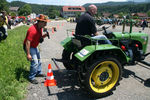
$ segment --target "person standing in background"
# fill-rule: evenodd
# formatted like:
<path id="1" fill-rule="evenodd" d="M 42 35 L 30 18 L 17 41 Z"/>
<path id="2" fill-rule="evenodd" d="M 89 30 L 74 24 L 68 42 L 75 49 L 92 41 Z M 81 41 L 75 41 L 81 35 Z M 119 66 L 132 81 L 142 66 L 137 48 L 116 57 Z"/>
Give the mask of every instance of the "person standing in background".
<path id="1" fill-rule="evenodd" d="M 5 40 L 7 37 L 8 36 L 7 29 L 10 29 L 10 27 L 8 23 L 8 19 L 6 13 L 6 11 L 1 11 L 0 16 L 0 41 L 3 40 Z"/>

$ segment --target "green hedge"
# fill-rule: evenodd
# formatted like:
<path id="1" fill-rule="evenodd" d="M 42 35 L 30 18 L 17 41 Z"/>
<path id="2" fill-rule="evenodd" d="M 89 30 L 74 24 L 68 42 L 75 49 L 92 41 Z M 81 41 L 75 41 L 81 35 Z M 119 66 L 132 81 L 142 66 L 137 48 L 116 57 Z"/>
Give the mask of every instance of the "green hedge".
<path id="1" fill-rule="evenodd" d="M 11 30 L 8 30 L 8 38 L 5 40 L 0 42 L 0 100 L 20 100 L 24 98 L 27 91 L 26 89 L 28 82 L 27 80 L 29 72 L 29 63 L 26 58 L 25 54 L 23 50 L 23 41 L 25 37 L 28 27 L 26 26 L 22 26 Z"/>

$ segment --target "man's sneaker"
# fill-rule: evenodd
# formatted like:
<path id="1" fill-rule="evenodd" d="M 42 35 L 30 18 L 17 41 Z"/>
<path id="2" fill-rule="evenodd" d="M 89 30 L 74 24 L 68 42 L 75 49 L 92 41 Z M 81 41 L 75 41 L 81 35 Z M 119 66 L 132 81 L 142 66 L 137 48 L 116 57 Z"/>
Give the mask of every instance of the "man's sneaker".
<path id="1" fill-rule="evenodd" d="M 33 84 L 38 84 L 38 81 L 35 79 L 29 81 Z"/>
<path id="2" fill-rule="evenodd" d="M 36 77 L 46 77 L 46 75 L 44 74 L 40 74 L 36 75 Z"/>

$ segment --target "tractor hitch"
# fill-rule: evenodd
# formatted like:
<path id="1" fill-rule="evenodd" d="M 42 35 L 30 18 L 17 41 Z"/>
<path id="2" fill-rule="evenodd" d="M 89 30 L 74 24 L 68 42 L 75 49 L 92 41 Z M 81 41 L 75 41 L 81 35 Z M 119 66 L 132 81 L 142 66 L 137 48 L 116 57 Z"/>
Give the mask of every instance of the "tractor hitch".
<path id="1" fill-rule="evenodd" d="M 150 67 L 150 63 L 147 62 L 143 60 L 139 61 L 139 62 L 146 65 Z"/>
<path id="2" fill-rule="evenodd" d="M 139 62 L 148 66 L 150 66 L 150 63 L 147 62 L 143 60 L 139 61 Z M 147 53 L 143 56 L 145 57 L 149 55 L 150 53 L 150 52 L 148 53 Z"/>
<path id="3" fill-rule="evenodd" d="M 150 52 L 148 53 L 147 53 L 143 56 L 145 57 L 149 55 L 150 53 Z"/>

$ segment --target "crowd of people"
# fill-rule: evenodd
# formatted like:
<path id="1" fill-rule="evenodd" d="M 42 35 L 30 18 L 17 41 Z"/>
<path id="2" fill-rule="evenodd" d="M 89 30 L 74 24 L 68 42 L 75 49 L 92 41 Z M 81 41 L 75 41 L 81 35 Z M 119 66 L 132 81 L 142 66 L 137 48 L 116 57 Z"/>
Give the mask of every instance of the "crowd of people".
<path id="1" fill-rule="evenodd" d="M 98 20 L 96 20 L 97 24 L 101 25 L 102 24 L 109 24 L 118 25 L 122 25 L 124 21 L 124 19 L 114 18 L 102 18 Z M 140 27 L 142 27 L 143 31 L 145 27 L 149 27 L 150 29 L 150 24 L 149 26 L 150 22 L 150 21 L 147 21 L 147 19 L 137 19 L 133 20 L 133 26 Z M 126 19 L 125 22 L 127 26 L 130 26 L 130 19 Z"/>
<path id="2" fill-rule="evenodd" d="M 7 29 L 11 29 L 14 25 L 14 27 L 21 23 L 29 25 L 31 25 L 29 24 L 34 22 L 35 21 L 31 20 L 31 18 L 27 16 L 28 17 L 22 16 L 10 16 L 9 13 L 8 15 L 6 11 L 2 10 L 1 12 L 0 10 L 0 41 L 3 40 L 5 40 L 7 37 L 8 36 Z"/>

